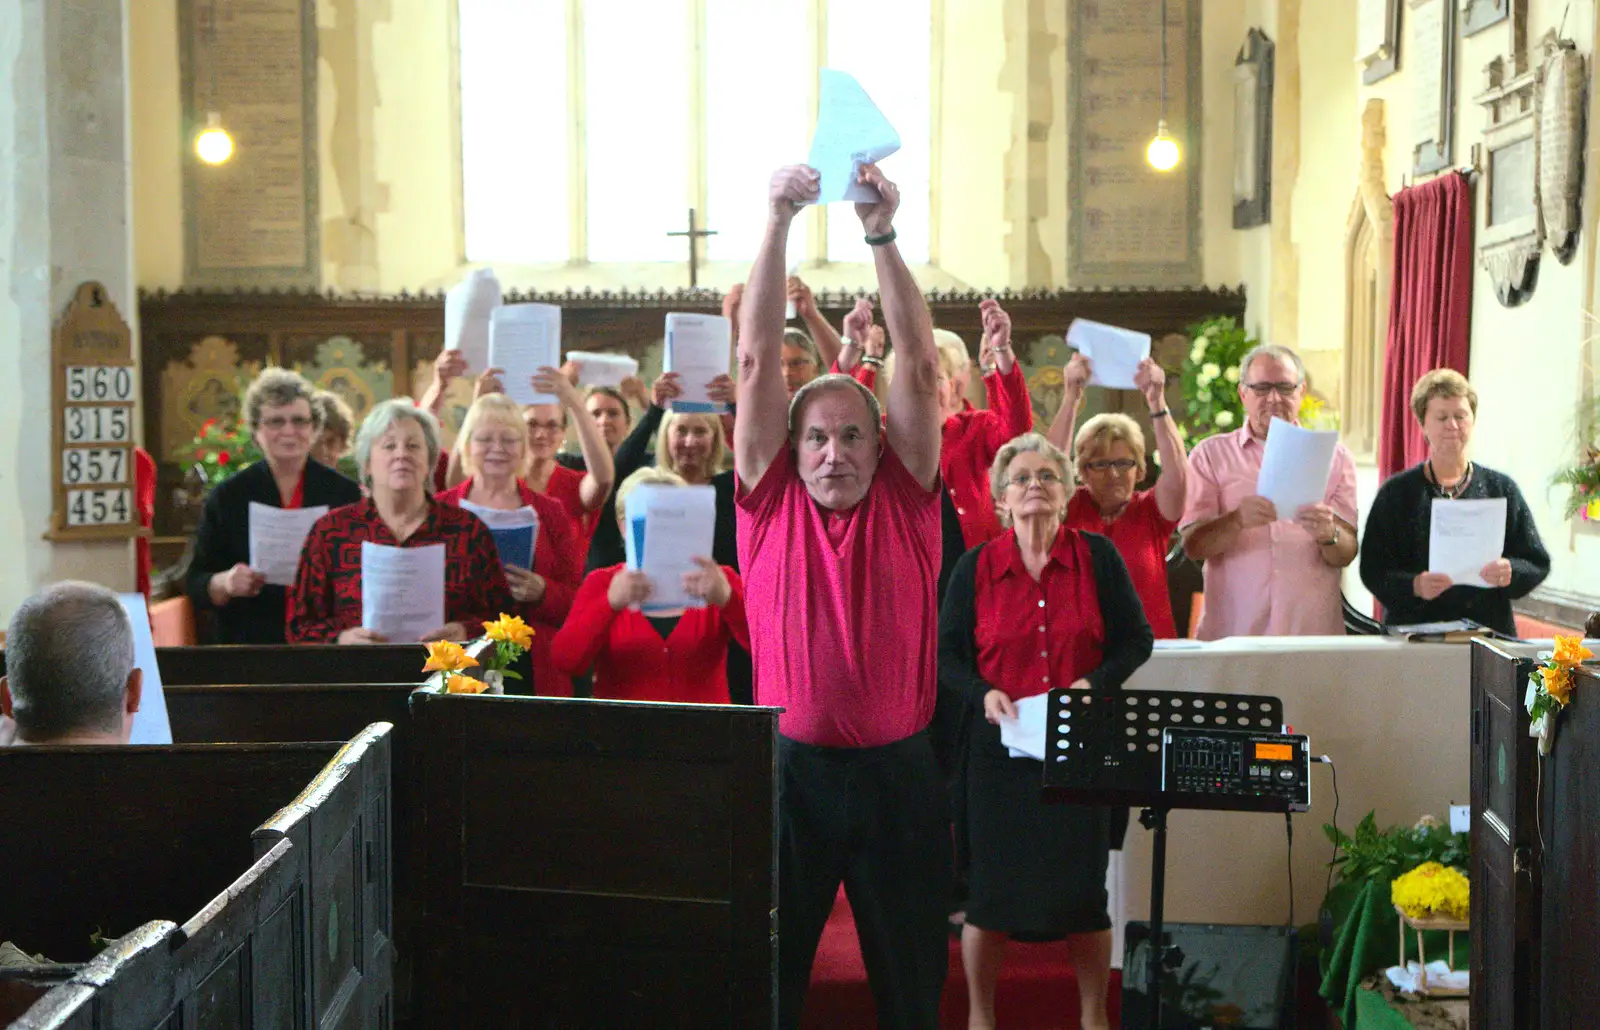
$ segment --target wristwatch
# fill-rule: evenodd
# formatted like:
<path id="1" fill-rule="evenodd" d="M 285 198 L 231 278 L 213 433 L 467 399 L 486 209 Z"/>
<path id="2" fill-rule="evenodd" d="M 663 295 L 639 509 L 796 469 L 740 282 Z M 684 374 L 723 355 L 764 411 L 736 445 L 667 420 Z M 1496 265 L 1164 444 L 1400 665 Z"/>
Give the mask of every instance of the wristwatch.
<path id="1" fill-rule="evenodd" d="M 1339 542 L 1339 526 L 1336 521 L 1333 527 L 1333 534 L 1329 540 L 1319 542 L 1320 546 L 1336 546 Z"/>

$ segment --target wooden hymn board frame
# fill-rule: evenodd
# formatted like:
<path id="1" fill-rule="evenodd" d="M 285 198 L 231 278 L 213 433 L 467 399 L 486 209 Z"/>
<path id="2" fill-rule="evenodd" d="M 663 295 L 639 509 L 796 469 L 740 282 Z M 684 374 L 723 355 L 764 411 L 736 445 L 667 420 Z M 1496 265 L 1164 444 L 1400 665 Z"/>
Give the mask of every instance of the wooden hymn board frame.
<path id="1" fill-rule="evenodd" d="M 134 437 L 138 381 L 132 353 L 131 332 L 99 282 L 83 282 L 52 334 L 52 526 L 45 538 L 54 541 L 127 539 L 147 534 L 139 525 L 134 486 Z"/>
<path id="2" fill-rule="evenodd" d="M 264 287 L 320 289 L 322 275 L 316 7 L 314 0 L 252 0 L 248 5 L 220 0 L 179 0 L 180 77 L 183 111 L 181 163 L 184 177 L 184 284 L 190 287 Z M 232 157 L 220 166 L 205 165 L 195 154 L 195 140 L 211 113 L 217 113 L 236 144 Z"/>

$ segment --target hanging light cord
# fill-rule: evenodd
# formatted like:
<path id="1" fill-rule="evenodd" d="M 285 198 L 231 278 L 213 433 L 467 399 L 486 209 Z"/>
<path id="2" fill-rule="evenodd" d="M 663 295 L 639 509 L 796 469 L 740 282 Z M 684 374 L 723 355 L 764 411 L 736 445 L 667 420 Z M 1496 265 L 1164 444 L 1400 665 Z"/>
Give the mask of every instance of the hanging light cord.
<path id="1" fill-rule="evenodd" d="M 1167 97 L 1167 72 L 1168 60 L 1167 37 L 1167 0 L 1161 0 L 1161 86 L 1160 109 L 1160 120 L 1163 124 L 1165 120 Z"/>

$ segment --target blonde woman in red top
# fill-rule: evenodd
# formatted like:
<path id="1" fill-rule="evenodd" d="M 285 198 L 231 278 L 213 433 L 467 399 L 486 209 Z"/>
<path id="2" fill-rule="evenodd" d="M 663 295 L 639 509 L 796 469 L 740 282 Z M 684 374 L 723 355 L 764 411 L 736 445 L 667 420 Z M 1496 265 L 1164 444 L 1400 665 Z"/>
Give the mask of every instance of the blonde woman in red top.
<path id="1" fill-rule="evenodd" d="M 599 698 L 697 703 L 727 703 L 729 699 L 725 662 L 730 639 L 748 648 L 749 642 L 741 580 L 734 570 L 703 556 L 694 558 L 700 570 L 685 577 L 686 592 L 707 602 L 705 607 L 662 610 L 645 614 L 636 607 L 650 598 L 653 586 L 646 575 L 617 564 L 591 572 L 579 590 L 568 619 L 555 638 L 551 655 L 557 667 L 570 677 L 594 669 L 593 696 Z M 618 523 L 624 523 L 627 496 L 641 484 L 688 486 L 681 476 L 659 468 L 644 468 L 629 476 L 617 490 Z"/>
<path id="2" fill-rule="evenodd" d="M 543 695 L 572 696 L 571 681 L 550 661 L 551 641 L 570 611 L 581 577 L 583 560 L 580 539 L 563 505 L 555 498 L 536 492 L 516 473 L 526 464 L 528 444 L 520 407 L 503 394 L 487 394 L 475 401 L 465 417 L 457 444 L 468 479 L 435 498 L 448 505 L 459 506 L 464 502 L 484 508 L 507 510 L 531 507 L 538 520 L 531 570 L 505 564 L 503 568 L 519 613 L 535 630 L 531 655 L 533 682 L 524 689 Z"/>

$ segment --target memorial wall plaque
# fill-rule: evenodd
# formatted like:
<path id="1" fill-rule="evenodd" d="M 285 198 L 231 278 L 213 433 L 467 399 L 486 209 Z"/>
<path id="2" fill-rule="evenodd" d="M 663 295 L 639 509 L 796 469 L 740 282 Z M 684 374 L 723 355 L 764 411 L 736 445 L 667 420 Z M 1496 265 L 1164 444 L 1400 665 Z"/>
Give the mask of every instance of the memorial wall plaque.
<path id="1" fill-rule="evenodd" d="M 317 101 L 316 4 L 301 0 L 180 0 L 179 20 L 184 118 L 183 157 L 185 192 L 185 282 L 192 286 L 260 286 L 318 288 L 321 269 Z M 217 113 L 236 144 L 232 158 L 219 166 L 206 165 L 194 155 L 194 140 L 210 113 Z"/>
<path id="2" fill-rule="evenodd" d="M 1073 3 L 1069 42 L 1071 134 L 1070 140 L 1068 274 L 1073 287 L 1197 284 L 1201 278 L 1199 223 L 1199 133 L 1190 129 L 1200 125 L 1200 5 L 1198 0 L 1168 0 L 1166 123 L 1183 151 L 1180 165 L 1170 172 L 1157 172 L 1144 157 L 1161 115 L 1161 0 L 1120 0 L 1116 3 Z"/>
<path id="3" fill-rule="evenodd" d="M 1358 20 L 1357 37 L 1358 62 L 1362 67 L 1363 83 L 1369 85 L 1388 77 L 1398 69 L 1398 57 L 1402 0 L 1358 0 L 1357 16 Z"/>
<path id="4" fill-rule="evenodd" d="M 1448 167 L 1453 160 L 1453 129 L 1455 105 L 1454 73 L 1456 0 L 1409 0 L 1411 30 L 1409 66 L 1412 89 L 1413 117 L 1413 175 L 1427 175 Z"/>

